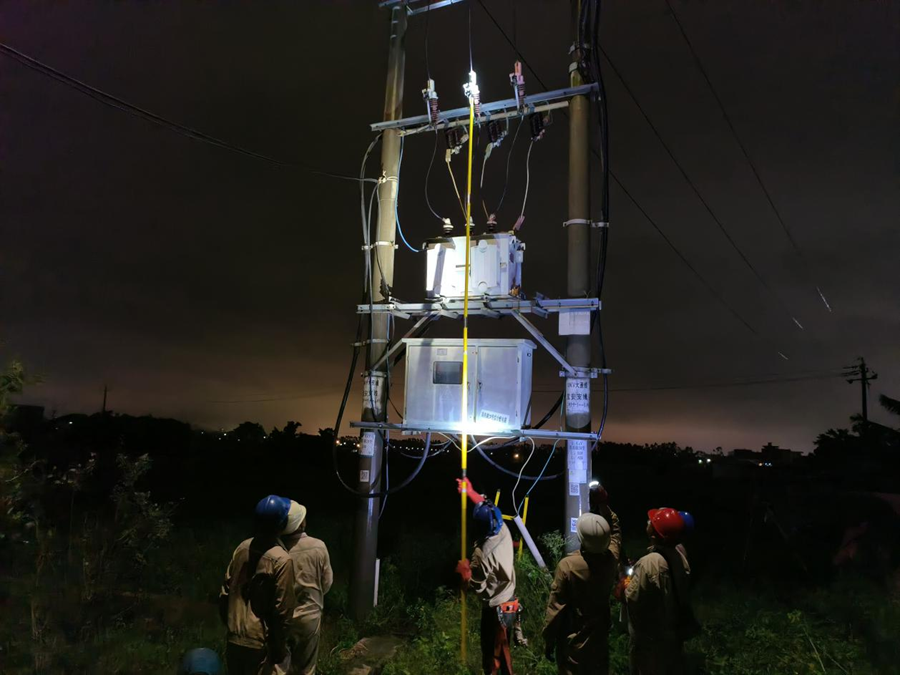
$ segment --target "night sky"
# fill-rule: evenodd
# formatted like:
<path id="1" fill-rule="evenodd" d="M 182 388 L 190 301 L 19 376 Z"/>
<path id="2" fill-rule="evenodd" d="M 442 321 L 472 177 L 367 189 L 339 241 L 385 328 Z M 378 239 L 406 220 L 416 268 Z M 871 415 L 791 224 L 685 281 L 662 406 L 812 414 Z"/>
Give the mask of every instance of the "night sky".
<path id="1" fill-rule="evenodd" d="M 900 187 L 897 84 L 900 79 L 898 3 L 820 0 L 676 2 L 674 6 L 809 264 L 796 256 L 723 120 L 663 0 L 604 2 L 602 43 L 672 150 L 761 275 L 805 326 L 802 332 L 735 254 L 664 151 L 616 76 L 606 67 L 612 171 L 694 265 L 761 335 L 755 338 L 702 286 L 616 186 L 612 187 L 610 245 L 603 314 L 613 389 L 610 411 L 607 440 L 646 442 L 672 440 L 702 449 L 762 446 L 766 441 L 808 451 L 816 435 L 859 411 L 859 388 L 839 378 L 748 386 L 644 390 L 648 388 L 787 377 L 837 370 L 862 354 L 880 375 L 871 391 L 900 397 Z M 276 167 L 194 141 L 107 107 L 6 58 L 0 60 L 0 358 L 20 357 L 43 381 L 22 399 L 61 413 L 99 411 L 105 382 L 114 411 L 177 417 L 206 428 L 230 428 L 249 418 L 270 427 L 295 418 L 310 432 L 333 424 L 351 353 L 363 272 L 357 185 Z M 388 16 L 374 0 L 299 2 L 15 2 L 0 4 L 0 40 L 72 76 L 172 120 L 279 159 L 355 175 L 383 105 Z M 533 150 L 531 188 L 522 236 L 526 243 L 525 291 L 559 298 L 565 292 L 566 119 L 560 114 Z M 551 89 L 567 84 L 569 13 L 565 0 L 518 0 L 518 47 Z M 461 88 L 469 66 L 465 5 L 435 11 L 428 20 L 431 69 L 445 110 L 465 104 Z M 405 145 L 399 215 L 408 239 L 417 243 L 440 232 L 422 194 L 434 136 L 411 138 Z M 472 9 L 474 58 L 485 101 L 507 98 L 513 52 L 476 2 Z M 425 17 L 413 17 L 409 28 L 405 114 L 423 112 Z M 397 256 L 396 295 L 414 301 L 423 295 L 424 257 L 401 249 Z M 512 225 L 522 204 L 527 144 L 524 131 L 516 146 L 501 225 Z M 459 221 L 440 146 L 429 189 L 437 210 Z M 535 411 L 541 413 L 555 398 L 557 367 L 542 353 L 536 377 Z M 506 144 L 488 163 L 485 190 L 491 204 L 502 188 Z M 473 321 L 471 334 L 527 337 L 512 321 L 490 324 Z M 511 1 L 485 0 L 511 36 Z M 356 386 L 345 421 L 357 418 L 361 386 Z M 459 336 L 461 325 L 447 321 L 433 335 Z M 834 310 L 829 314 L 814 289 L 820 284 Z M 893 423 L 873 401 L 873 420 Z M 540 91 L 535 77 L 526 71 L 527 90 Z M 554 337 L 555 323 L 540 324 Z"/>

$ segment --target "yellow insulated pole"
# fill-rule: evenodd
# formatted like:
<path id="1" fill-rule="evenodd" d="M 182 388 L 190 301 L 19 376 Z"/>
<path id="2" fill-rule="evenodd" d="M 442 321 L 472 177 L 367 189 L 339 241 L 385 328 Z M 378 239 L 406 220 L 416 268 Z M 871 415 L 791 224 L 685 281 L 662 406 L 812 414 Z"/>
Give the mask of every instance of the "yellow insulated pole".
<path id="1" fill-rule="evenodd" d="M 463 480 L 461 495 L 461 560 L 465 560 L 467 556 L 467 490 L 465 481 L 467 473 L 468 435 L 468 324 L 471 218 L 471 206 L 474 122 L 474 98 L 469 96 L 470 109 L 469 126 L 466 214 L 465 230 L 466 234 L 464 284 L 463 339 L 462 405 L 461 476 Z M 467 653 L 467 615 L 466 586 L 463 585 L 461 593 L 461 661 L 465 664 Z"/>

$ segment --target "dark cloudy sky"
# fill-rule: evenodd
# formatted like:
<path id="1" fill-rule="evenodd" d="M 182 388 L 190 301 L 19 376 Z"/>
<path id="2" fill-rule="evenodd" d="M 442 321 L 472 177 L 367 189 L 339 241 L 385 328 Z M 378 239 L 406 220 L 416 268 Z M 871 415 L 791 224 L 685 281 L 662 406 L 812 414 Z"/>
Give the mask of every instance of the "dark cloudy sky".
<path id="1" fill-rule="evenodd" d="M 809 271 L 797 260 L 698 73 L 663 0 L 605 1 L 603 44 L 669 145 L 760 273 L 807 328 L 801 332 L 737 257 L 672 164 L 615 75 L 606 69 L 613 169 L 647 212 L 719 291 L 763 336 L 756 339 L 702 287 L 616 187 L 603 316 L 614 388 L 638 388 L 788 376 L 837 369 L 863 354 L 880 375 L 872 390 L 900 397 L 900 189 L 898 165 L 898 3 L 836 0 L 675 2 L 676 9 L 807 259 Z M 355 185 L 281 169 L 184 138 L 100 104 L 4 57 L 0 62 L 0 358 L 18 356 L 45 381 L 25 398 L 61 412 L 98 410 L 105 382 L 115 411 L 175 416 L 203 426 L 228 428 L 248 418 L 272 426 L 294 418 L 310 429 L 332 425 L 350 353 L 362 275 L 358 194 Z M 354 174 L 382 109 L 388 17 L 373 0 L 238 2 L 12 2 L 0 4 L 0 40 L 54 67 L 153 112 L 261 153 Z M 750 386 L 613 393 L 607 438 L 640 442 L 672 440 L 702 448 L 756 447 L 767 441 L 808 450 L 817 432 L 843 424 L 859 407 L 859 389 L 836 379 Z M 566 119 L 558 115 L 546 138 L 535 146 L 526 223 L 526 290 L 557 297 L 564 292 Z M 565 85 L 570 40 L 566 1 L 518 0 L 518 46 L 551 88 Z M 444 108 L 460 106 L 467 63 L 466 8 L 453 6 L 429 18 L 431 65 Z M 424 204 L 422 185 L 433 143 L 425 136 L 406 143 L 399 216 L 409 239 L 419 242 L 438 231 Z M 513 54 L 477 4 L 473 9 L 475 63 L 485 100 L 506 98 Z M 423 17 L 410 20 L 405 111 L 419 115 L 424 82 Z M 421 296 L 425 260 L 401 249 L 398 253 L 397 294 L 410 300 Z M 513 158 L 510 193 L 500 221 L 511 224 L 521 205 L 526 144 L 521 137 Z M 439 210 L 453 215 L 451 187 L 439 157 L 430 190 Z M 543 356 L 536 378 L 544 391 L 559 385 L 550 358 Z M 485 183 L 490 202 L 501 188 L 502 162 L 492 160 Z M 475 323 L 471 333 L 522 335 L 506 322 L 498 326 Z M 486 0 L 511 33 L 510 1 Z M 829 315 L 815 293 L 820 283 L 835 310 Z M 553 393 L 540 394 L 535 411 L 553 402 Z M 447 323 L 438 334 L 457 335 L 459 324 Z M 349 417 L 359 414 L 356 388 Z M 891 423 L 875 406 L 873 418 Z"/>

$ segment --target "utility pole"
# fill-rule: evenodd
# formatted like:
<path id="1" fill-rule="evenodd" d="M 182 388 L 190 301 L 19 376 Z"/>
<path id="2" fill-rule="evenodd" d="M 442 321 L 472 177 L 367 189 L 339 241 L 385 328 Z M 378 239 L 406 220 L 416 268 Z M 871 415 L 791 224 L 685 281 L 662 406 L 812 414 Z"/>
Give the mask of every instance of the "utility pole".
<path id="1" fill-rule="evenodd" d="M 107 400 L 108 388 L 106 384 L 105 383 L 103 393 L 102 414 L 105 415 L 107 410 Z"/>
<path id="2" fill-rule="evenodd" d="M 569 106 L 569 120 L 568 216 L 565 225 L 567 240 L 567 295 L 571 298 L 591 298 L 590 281 L 590 237 L 591 233 L 589 184 L 589 132 L 590 102 L 586 95 L 572 97 Z M 577 376 L 567 375 L 565 401 L 565 430 L 573 432 L 589 432 L 591 426 L 590 403 L 590 386 L 591 334 L 585 335 L 568 335 L 565 360 L 575 369 Z M 567 553 L 578 549 L 575 523 L 590 499 L 588 483 L 591 475 L 591 458 L 588 442 L 584 440 L 568 440 L 566 446 L 568 478 L 565 484 L 565 512 L 564 529 Z M 578 67 L 582 59 L 582 45 L 578 44 L 578 20 L 581 2 L 574 3 L 575 42 L 570 69 L 570 86 L 581 86 L 584 82 Z"/>
<path id="3" fill-rule="evenodd" d="M 388 301 L 393 283 L 396 224 L 395 209 L 398 192 L 398 173 L 400 157 L 400 135 L 398 130 L 392 129 L 383 132 L 381 161 L 382 179 L 377 188 L 379 201 L 377 232 L 370 251 L 372 258 L 372 303 L 379 304 Z M 375 605 L 377 589 L 377 566 L 378 522 L 381 498 L 358 500 L 355 518 L 353 557 L 353 571 L 350 590 L 350 612 L 355 619 L 363 619 Z M 368 422 L 386 422 L 389 359 L 373 369 L 388 349 L 390 315 L 385 312 L 369 315 L 371 329 L 366 346 L 367 367 L 364 385 L 362 420 Z M 385 122 L 402 118 L 407 18 L 406 2 L 402 2 L 391 8 L 390 37 L 384 115 Z M 359 491 L 378 492 L 382 486 L 381 474 L 384 463 L 384 435 L 380 432 L 365 429 L 361 435 L 358 465 L 358 486 Z"/>
<path id="4" fill-rule="evenodd" d="M 859 357 L 857 364 L 845 367 L 846 372 L 845 375 L 850 376 L 847 382 L 851 384 L 857 382 L 861 382 L 861 393 L 862 415 L 864 424 L 868 426 L 868 388 L 871 381 L 878 378 L 878 374 L 869 369 L 863 357 Z"/>

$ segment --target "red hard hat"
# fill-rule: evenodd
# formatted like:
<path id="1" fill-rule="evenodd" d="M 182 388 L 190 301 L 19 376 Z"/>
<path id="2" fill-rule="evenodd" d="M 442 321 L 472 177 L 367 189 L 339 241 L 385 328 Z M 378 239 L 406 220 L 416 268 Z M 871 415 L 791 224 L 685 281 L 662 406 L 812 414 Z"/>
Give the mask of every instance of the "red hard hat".
<path id="1" fill-rule="evenodd" d="M 648 511 L 648 517 L 653 529 L 662 540 L 666 543 L 672 544 L 677 543 L 682 538 L 685 528 L 685 522 L 679 512 L 671 508 L 661 508 Z"/>

